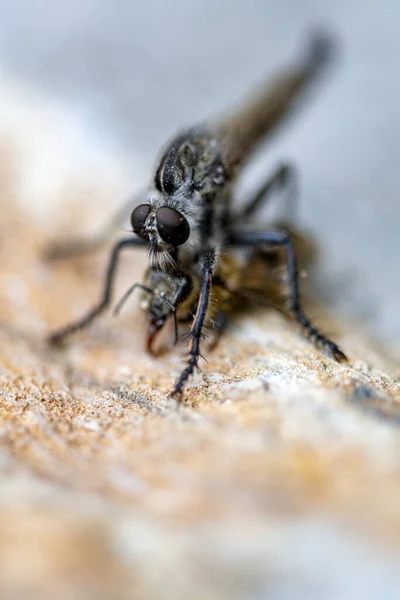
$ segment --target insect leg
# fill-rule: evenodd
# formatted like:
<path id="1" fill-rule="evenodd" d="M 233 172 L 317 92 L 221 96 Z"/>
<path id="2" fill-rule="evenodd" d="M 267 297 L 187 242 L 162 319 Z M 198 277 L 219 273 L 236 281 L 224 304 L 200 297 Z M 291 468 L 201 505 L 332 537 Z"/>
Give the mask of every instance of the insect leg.
<path id="1" fill-rule="evenodd" d="M 274 191 L 278 189 L 286 189 L 287 193 L 286 199 L 287 205 L 286 211 L 291 219 L 295 216 L 298 193 L 298 179 L 296 167 L 289 163 L 282 163 L 276 170 L 260 187 L 250 199 L 243 209 L 233 216 L 232 223 L 248 218 L 270 199 Z"/>
<path id="2" fill-rule="evenodd" d="M 120 253 L 124 248 L 140 246 L 142 241 L 138 238 L 128 238 L 119 241 L 114 247 L 109 262 L 106 275 L 103 295 L 101 300 L 95 307 L 90 310 L 79 320 L 56 331 L 50 335 L 48 339 L 50 344 L 57 344 L 63 341 L 69 335 L 88 326 L 91 322 L 107 308 L 111 300 L 113 283 Z"/>
<path id="3" fill-rule="evenodd" d="M 180 394 L 185 383 L 198 365 L 198 361 L 200 356 L 200 341 L 203 336 L 203 328 L 209 304 L 212 284 L 212 275 L 215 269 L 217 255 L 215 250 L 209 250 L 204 253 L 201 261 L 202 265 L 202 280 L 198 304 L 196 312 L 190 331 L 189 359 L 186 367 L 182 372 L 172 391 L 171 396 L 175 396 Z"/>
<path id="4" fill-rule="evenodd" d="M 101 230 L 87 237 L 80 237 L 56 241 L 49 244 L 44 250 L 43 254 L 45 259 L 50 260 L 63 260 L 89 253 L 97 250 L 104 246 L 117 229 L 121 227 L 123 223 L 130 213 L 137 202 L 136 195 L 123 202 L 124 203 L 105 225 Z"/>
<path id="5" fill-rule="evenodd" d="M 113 311 L 113 316 L 118 316 L 123 306 L 126 302 L 131 294 L 137 289 L 140 289 L 150 294 L 154 293 L 153 292 L 153 290 L 152 290 L 146 286 L 139 283 L 135 283 L 129 288 L 118 302 Z"/>
<path id="6" fill-rule="evenodd" d="M 347 361 L 347 358 L 337 345 L 318 330 L 312 323 L 302 309 L 299 290 L 298 277 L 298 271 L 296 255 L 291 237 L 286 231 L 268 230 L 261 232 L 233 232 L 229 240 L 232 245 L 239 246 L 264 246 L 270 248 L 285 248 L 287 253 L 287 264 L 290 288 L 290 310 L 296 320 L 300 323 L 304 330 L 307 338 L 311 340 L 318 347 L 325 349 L 333 358 L 339 362 Z"/>

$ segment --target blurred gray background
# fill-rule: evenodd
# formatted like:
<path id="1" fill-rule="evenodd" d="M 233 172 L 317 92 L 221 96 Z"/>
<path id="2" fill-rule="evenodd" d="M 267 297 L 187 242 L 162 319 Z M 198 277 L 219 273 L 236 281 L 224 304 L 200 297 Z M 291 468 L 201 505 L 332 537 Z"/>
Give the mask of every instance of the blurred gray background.
<path id="1" fill-rule="evenodd" d="M 132 180 L 138 185 L 146 183 L 159 148 L 180 127 L 220 113 L 244 95 L 249 88 L 277 69 L 298 52 L 308 30 L 321 24 L 333 31 L 340 41 L 340 56 L 330 75 L 284 131 L 257 159 L 257 178 L 285 157 L 296 162 L 302 176 L 300 219 L 316 233 L 324 249 L 319 276 L 323 296 L 343 314 L 358 319 L 378 335 L 399 344 L 400 332 L 398 259 L 400 244 L 398 229 L 400 220 L 400 169 L 399 164 L 400 86 L 398 82 L 400 62 L 400 3 L 395 0 L 279 0 L 167 0 L 128 2 L 120 0 L 71 0 L 67 3 L 57 0 L 0 0 L 0 70 L 18 80 L 75 109 L 81 116 L 88 134 L 112 155 L 125 157 L 132 171 Z"/>

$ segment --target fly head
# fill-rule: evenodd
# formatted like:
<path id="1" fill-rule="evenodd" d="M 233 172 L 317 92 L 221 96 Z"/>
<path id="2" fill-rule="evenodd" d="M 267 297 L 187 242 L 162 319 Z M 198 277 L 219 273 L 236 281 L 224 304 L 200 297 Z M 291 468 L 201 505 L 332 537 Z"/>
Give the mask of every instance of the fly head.
<path id="1" fill-rule="evenodd" d="M 139 205 L 132 213 L 131 220 L 133 232 L 148 241 L 152 262 L 163 269 L 168 262 L 172 264 L 176 249 L 186 244 L 196 253 L 201 243 L 201 229 L 210 214 L 210 207 L 225 181 L 225 170 L 220 156 L 218 141 L 209 134 L 192 131 L 179 136 L 170 143 L 160 160 L 154 178 L 154 184 L 150 191 L 148 203 Z"/>

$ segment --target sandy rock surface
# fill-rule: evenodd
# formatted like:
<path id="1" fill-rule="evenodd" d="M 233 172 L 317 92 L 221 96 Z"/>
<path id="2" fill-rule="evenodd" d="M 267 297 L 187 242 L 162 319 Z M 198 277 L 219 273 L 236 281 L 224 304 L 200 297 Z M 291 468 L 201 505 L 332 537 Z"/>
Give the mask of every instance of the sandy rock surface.
<path id="1" fill-rule="evenodd" d="M 184 406 L 168 398 L 168 393 L 181 368 L 184 345 L 170 349 L 170 336 L 164 336 L 165 351 L 156 359 L 144 353 L 144 320 L 133 299 L 118 320 L 108 314 L 60 350 L 49 349 L 43 340 L 50 329 L 80 315 L 99 295 L 107 253 L 50 265 L 41 258 L 44 244 L 58 232 L 66 233 L 61 220 L 51 226 L 37 226 L 26 211 L 18 209 L 12 156 L 3 150 L 0 163 L 2 183 L 0 253 L 0 580 L 1 598 L 115 598 L 185 599 L 398 598 L 400 594 L 399 555 L 400 523 L 400 359 L 351 324 L 340 322 L 314 307 L 315 318 L 339 342 L 351 358 L 350 365 L 338 365 L 310 346 L 282 316 L 262 308 L 235 318 L 215 351 L 206 354 L 208 361 L 187 388 Z M 146 258 L 134 252 L 123 261 L 117 295 L 142 274 Z"/>

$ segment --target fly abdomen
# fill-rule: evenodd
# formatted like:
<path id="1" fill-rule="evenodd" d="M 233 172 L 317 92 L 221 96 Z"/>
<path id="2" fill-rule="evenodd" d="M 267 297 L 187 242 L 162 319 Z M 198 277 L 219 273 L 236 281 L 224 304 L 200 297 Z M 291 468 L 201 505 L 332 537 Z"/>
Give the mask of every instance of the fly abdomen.
<path id="1" fill-rule="evenodd" d="M 328 36 L 321 34 L 312 38 L 308 52 L 300 64 L 291 66 L 264 86 L 240 109 L 219 125 L 217 131 L 223 153 L 224 162 L 230 174 L 234 174 L 236 168 L 249 158 L 251 153 L 255 146 L 290 114 L 294 103 L 321 71 L 332 56 L 334 44 Z"/>

